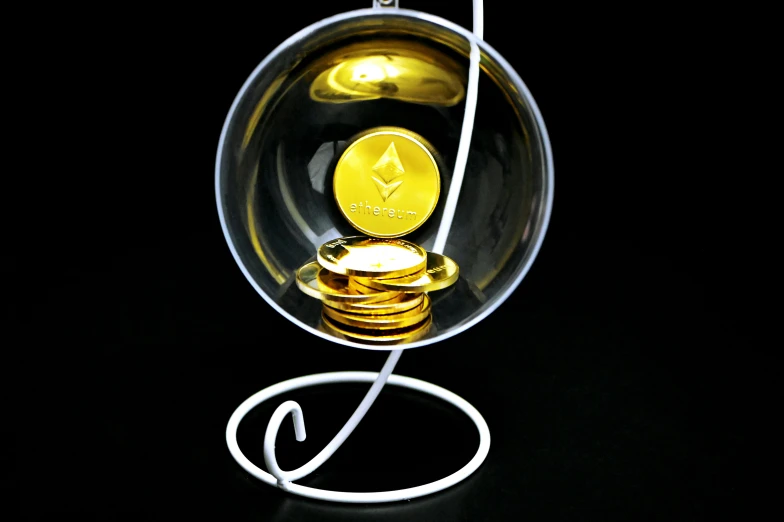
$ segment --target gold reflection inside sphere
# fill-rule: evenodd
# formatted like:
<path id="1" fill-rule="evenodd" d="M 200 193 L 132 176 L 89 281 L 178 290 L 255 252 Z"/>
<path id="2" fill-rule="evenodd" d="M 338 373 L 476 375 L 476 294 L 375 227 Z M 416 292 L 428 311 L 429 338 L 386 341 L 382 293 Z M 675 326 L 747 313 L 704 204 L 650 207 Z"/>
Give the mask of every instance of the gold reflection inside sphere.
<path id="1" fill-rule="evenodd" d="M 452 106 L 462 101 L 465 95 L 465 71 L 459 64 L 439 51 L 415 43 L 390 40 L 355 44 L 325 58 L 330 65 L 315 78 L 310 87 L 310 95 L 313 100 L 328 103 L 344 103 L 384 98 L 395 99 L 412 103 Z"/>

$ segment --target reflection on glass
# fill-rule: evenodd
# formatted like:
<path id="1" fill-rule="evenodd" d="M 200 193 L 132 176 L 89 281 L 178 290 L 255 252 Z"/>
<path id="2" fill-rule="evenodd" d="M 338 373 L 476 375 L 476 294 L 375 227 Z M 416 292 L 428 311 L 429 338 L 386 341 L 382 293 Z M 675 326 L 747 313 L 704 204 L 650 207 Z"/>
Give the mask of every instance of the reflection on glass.
<path id="1" fill-rule="evenodd" d="M 384 98 L 395 99 L 412 103 L 429 104 L 448 107 L 458 104 L 465 96 L 465 73 L 462 67 L 444 54 L 411 42 L 399 41 L 375 41 L 371 45 L 365 43 L 353 45 L 325 58 L 328 67 L 317 76 L 310 88 L 310 97 L 316 101 L 330 103 L 344 103 Z"/>

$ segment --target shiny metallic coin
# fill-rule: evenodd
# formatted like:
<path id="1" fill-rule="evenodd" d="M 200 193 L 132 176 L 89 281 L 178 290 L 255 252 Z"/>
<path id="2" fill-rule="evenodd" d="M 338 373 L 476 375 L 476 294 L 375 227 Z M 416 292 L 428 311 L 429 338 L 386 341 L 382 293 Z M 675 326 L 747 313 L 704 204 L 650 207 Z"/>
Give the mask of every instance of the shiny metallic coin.
<path id="1" fill-rule="evenodd" d="M 327 295 L 326 295 L 321 299 L 324 304 L 333 308 L 342 309 L 345 307 L 370 307 L 371 305 L 380 309 L 391 306 L 397 303 L 408 299 L 409 296 L 415 296 L 418 294 L 410 293 L 393 293 L 394 297 L 380 301 L 356 301 L 336 300 Z M 357 293 L 352 291 L 352 295 Z M 346 277 L 344 276 L 335 276 L 338 277 Z"/>
<path id="2" fill-rule="evenodd" d="M 364 315 L 387 315 L 410 311 L 419 306 L 423 303 L 424 294 L 405 293 L 389 301 L 369 303 L 357 303 L 357 304 L 324 300 L 324 305 L 337 310 L 353 314 Z"/>
<path id="3" fill-rule="evenodd" d="M 372 292 L 376 292 L 380 290 L 369 286 L 359 281 L 359 278 L 351 276 L 347 276 L 348 278 L 348 287 L 351 292 L 354 293 L 366 294 Z M 424 272 L 424 270 L 417 273 L 417 277 L 421 276 Z M 406 276 L 409 277 L 415 277 L 413 276 Z M 396 280 L 396 278 L 392 280 Z"/>
<path id="4" fill-rule="evenodd" d="M 371 289 L 407 292 L 429 292 L 445 288 L 455 283 L 459 276 L 459 267 L 453 260 L 444 255 L 427 252 L 427 267 L 424 273 L 420 275 L 400 278 L 387 279 L 369 278 L 355 278 L 352 285 L 363 290 Z"/>
<path id="5" fill-rule="evenodd" d="M 440 178 L 437 163 L 431 151 L 432 147 L 423 137 L 404 129 L 382 128 L 376 131 L 364 134 L 352 143 L 337 162 L 333 179 L 334 196 L 341 212 L 351 225 L 368 235 L 387 238 L 402 236 L 418 228 L 429 218 L 436 206 L 440 192 Z"/>
<path id="6" fill-rule="evenodd" d="M 360 236 L 353 236 L 336 239 L 322 245 L 319 249 L 317 255 L 318 263 L 329 271 L 340 274 L 373 278 L 386 278 L 403 277 L 415 274 L 426 268 L 427 264 L 427 254 L 425 250 L 413 243 L 399 239 L 375 238 Z"/>
<path id="7" fill-rule="evenodd" d="M 358 328 L 381 329 L 381 330 L 402 328 L 416 324 L 420 322 L 430 314 L 431 306 L 430 299 L 425 295 L 422 304 L 410 310 L 393 314 L 383 315 L 368 315 L 354 314 L 334 309 L 327 306 L 323 307 L 323 313 L 335 322 Z"/>
<path id="8" fill-rule="evenodd" d="M 356 293 L 365 294 L 371 292 L 378 291 L 375 289 L 367 286 L 358 282 L 355 277 L 346 276 L 348 279 L 348 288 L 351 292 Z"/>
<path id="9" fill-rule="evenodd" d="M 322 313 L 322 322 L 328 329 L 349 339 L 367 342 L 383 344 L 391 343 L 395 341 L 406 341 L 411 342 L 423 336 L 430 328 L 432 321 L 432 315 L 428 314 L 422 322 L 408 327 L 389 330 L 378 330 L 355 328 L 332 321 L 327 315 Z"/>
<path id="10" fill-rule="evenodd" d="M 380 291 L 372 291 L 362 294 L 351 292 L 348 288 L 348 278 L 331 272 L 322 268 L 316 261 L 305 264 L 299 268 L 296 274 L 296 284 L 303 293 L 320 300 L 328 299 L 334 302 L 366 303 L 391 300 L 400 294 L 396 292 Z"/>

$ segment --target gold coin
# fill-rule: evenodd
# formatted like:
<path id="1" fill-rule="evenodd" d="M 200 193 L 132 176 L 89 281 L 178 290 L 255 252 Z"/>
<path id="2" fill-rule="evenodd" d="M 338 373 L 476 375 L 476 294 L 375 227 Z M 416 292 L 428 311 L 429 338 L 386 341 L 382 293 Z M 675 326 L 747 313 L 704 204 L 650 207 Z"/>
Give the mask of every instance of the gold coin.
<path id="1" fill-rule="evenodd" d="M 411 342 L 422 337 L 428 331 L 432 321 L 432 315 L 430 314 L 420 323 L 404 328 L 388 330 L 374 330 L 354 328 L 332 321 L 329 317 L 322 313 L 322 321 L 328 329 L 337 334 L 347 338 L 381 344 L 388 344 L 397 341 L 404 341 Z"/>
<path id="2" fill-rule="evenodd" d="M 296 283 L 299 289 L 309 296 L 322 300 L 328 299 L 332 301 L 358 303 L 365 303 L 389 300 L 400 294 L 396 292 L 380 291 L 371 291 L 365 294 L 351 293 L 348 288 L 348 278 L 331 272 L 322 268 L 316 261 L 305 264 L 299 268 L 296 274 Z"/>
<path id="3" fill-rule="evenodd" d="M 369 303 L 343 303 L 324 300 L 324 305 L 345 312 L 362 315 L 383 315 L 394 314 L 411 310 L 422 304 L 424 298 L 424 294 L 402 293 L 399 296 L 389 301 Z"/>
<path id="4" fill-rule="evenodd" d="M 384 307 L 388 307 L 402 301 L 407 300 L 407 296 L 415 296 L 418 294 L 410 293 L 393 293 L 394 297 L 380 301 L 371 300 L 369 301 L 349 301 L 332 299 L 329 295 L 325 295 L 322 299 L 323 304 L 336 308 L 349 310 L 345 307 L 353 308 L 358 306 L 365 307 L 372 305 L 376 305 L 380 308 Z M 335 277 L 340 278 L 345 276 L 336 275 Z M 354 294 L 357 292 L 351 292 Z"/>
<path id="5" fill-rule="evenodd" d="M 352 143 L 341 156 L 336 165 L 333 181 L 333 191 L 340 211 L 353 227 L 369 235 L 388 238 L 401 236 L 411 232 L 423 224 L 434 210 L 440 194 L 440 178 L 437 164 L 430 150 L 432 146 L 422 137 L 405 129 L 383 128 L 374 132 L 367 132 Z"/>
<path id="6" fill-rule="evenodd" d="M 351 284 L 357 287 L 355 288 L 385 290 L 403 292 L 429 292 L 445 288 L 455 283 L 459 276 L 459 267 L 453 260 L 446 256 L 437 253 L 427 252 L 427 268 L 423 274 L 414 276 L 389 279 L 357 278 Z"/>
<path id="7" fill-rule="evenodd" d="M 356 293 L 365 294 L 371 292 L 376 292 L 380 290 L 368 286 L 360 281 L 367 281 L 369 278 L 363 278 L 349 277 L 348 288 L 352 293 Z M 406 295 L 406 294 L 400 291 L 400 295 Z M 395 280 L 396 278 L 391 279 Z"/>
<path id="8" fill-rule="evenodd" d="M 413 243 L 399 239 L 370 238 L 358 236 L 340 238 L 326 243 L 319 248 L 317 258 L 321 266 L 335 273 L 353 276 L 394 278 L 414 274 L 426 268 L 427 264 L 427 254 L 425 250 Z"/>
<path id="9" fill-rule="evenodd" d="M 348 286 L 349 290 L 355 293 L 365 294 L 371 291 L 376 291 L 376 290 L 360 283 L 358 283 L 355 277 L 348 277 Z"/>
<path id="10" fill-rule="evenodd" d="M 430 314 L 431 304 L 429 297 L 425 295 L 422 304 L 408 311 L 385 315 L 367 315 L 353 314 L 334 309 L 327 306 L 323 307 L 323 314 L 327 315 L 333 322 L 338 322 L 350 326 L 369 329 L 379 329 L 383 330 L 390 329 L 402 328 L 416 324 L 423 320 Z"/>
<path id="11" fill-rule="evenodd" d="M 358 278 L 354 277 L 348 277 L 348 286 L 349 290 L 353 293 L 357 293 L 366 294 L 370 292 L 374 292 L 378 291 L 376 288 L 370 287 L 363 283 L 359 282 Z M 416 276 L 418 277 L 422 275 L 425 271 L 419 271 Z M 414 278 L 414 275 L 410 276 Z"/>

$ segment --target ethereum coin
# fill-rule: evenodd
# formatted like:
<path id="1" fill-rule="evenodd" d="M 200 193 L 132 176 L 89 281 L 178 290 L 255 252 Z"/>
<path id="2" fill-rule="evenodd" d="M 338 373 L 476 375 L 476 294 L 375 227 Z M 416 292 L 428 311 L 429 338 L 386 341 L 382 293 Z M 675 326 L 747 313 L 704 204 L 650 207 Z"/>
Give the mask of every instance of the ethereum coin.
<path id="1" fill-rule="evenodd" d="M 331 272 L 322 268 L 316 261 L 305 264 L 299 268 L 296 275 L 296 283 L 299 289 L 309 296 L 322 300 L 328 299 L 335 302 L 367 303 L 388 300 L 400 295 L 396 292 L 382 291 L 370 291 L 364 294 L 350 292 L 348 288 L 348 278 Z"/>
<path id="2" fill-rule="evenodd" d="M 354 293 L 366 294 L 370 292 L 377 292 L 378 290 L 363 283 L 359 282 L 358 278 L 353 276 L 348 278 L 348 287 L 351 292 Z M 418 277 L 422 275 L 425 271 L 421 271 L 414 274 Z M 413 275 L 409 277 L 415 277 Z"/>
<path id="3" fill-rule="evenodd" d="M 378 330 L 355 328 L 332 321 L 329 317 L 322 313 L 322 322 L 329 329 L 345 337 L 357 340 L 382 344 L 391 342 L 404 340 L 410 342 L 420 338 L 427 332 L 432 322 L 432 315 L 428 314 L 426 318 L 420 323 L 408 327 L 388 330 Z"/>
<path id="4" fill-rule="evenodd" d="M 378 290 L 367 286 L 358 282 L 355 277 L 348 277 L 347 275 L 348 279 L 348 289 L 353 293 L 357 293 L 364 294 Z"/>
<path id="5" fill-rule="evenodd" d="M 336 302 L 325 299 L 323 301 L 325 306 L 345 312 L 362 315 L 386 315 L 409 311 L 421 305 L 424 298 L 424 294 L 402 293 L 399 296 L 388 301 L 368 303 L 355 303 Z"/>
<path id="6" fill-rule="evenodd" d="M 367 278 L 356 278 L 352 281 L 352 285 L 359 289 L 372 289 L 405 292 L 429 292 L 445 288 L 457 281 L 459 274 L 459 267 L 453 260 L 444 255 L 427 252 L 427 267 L 423 274 L 413 276 L 387 279 Z"/>
<path id="7" fill-rule="evenodd" d="M 435 209 L 440 193 L 440 178 L 437 163 L 431 151 L 432 146 L 422 137 L 407 130 L 386 127 L 364 133 L 350 145 L 337 162 L 333 179 L 333 189 L 338 208 L 351 225 L 366 234 L 377 237 L 397 237 L 411 232 L 423 224 Z"/>
<path id="8" fill-rule="evenodd" d="M 416 324 L 425 319 L 430 313 L 431 306 L 430 299 L 425 295 L 422 304 L 410 310 L 393 314 L 383 315 L 369 315 L 353 314 L 334 309 L 327 306 L 323 307 L 323 314 L 328 316 L 334 322 L 338 322 L 350 326 L 361 328 L 379 329 L 383 330 L 390 329 L 402 328 Z"/>
<path id="9" fill-rule="evenodd" d="M 352 276 L 359 276 L 373 278 L 386 278 L 403 277 L 417 273 L 426 268 L 427 264 L 427 254 L 425 250 L 413 243 L 399 239 L 370 238 L 361 236 L 354 236 L 341 238 L 325 243 L 319 248 L 317 258 L 320 265 L 332 272 Z"/>

